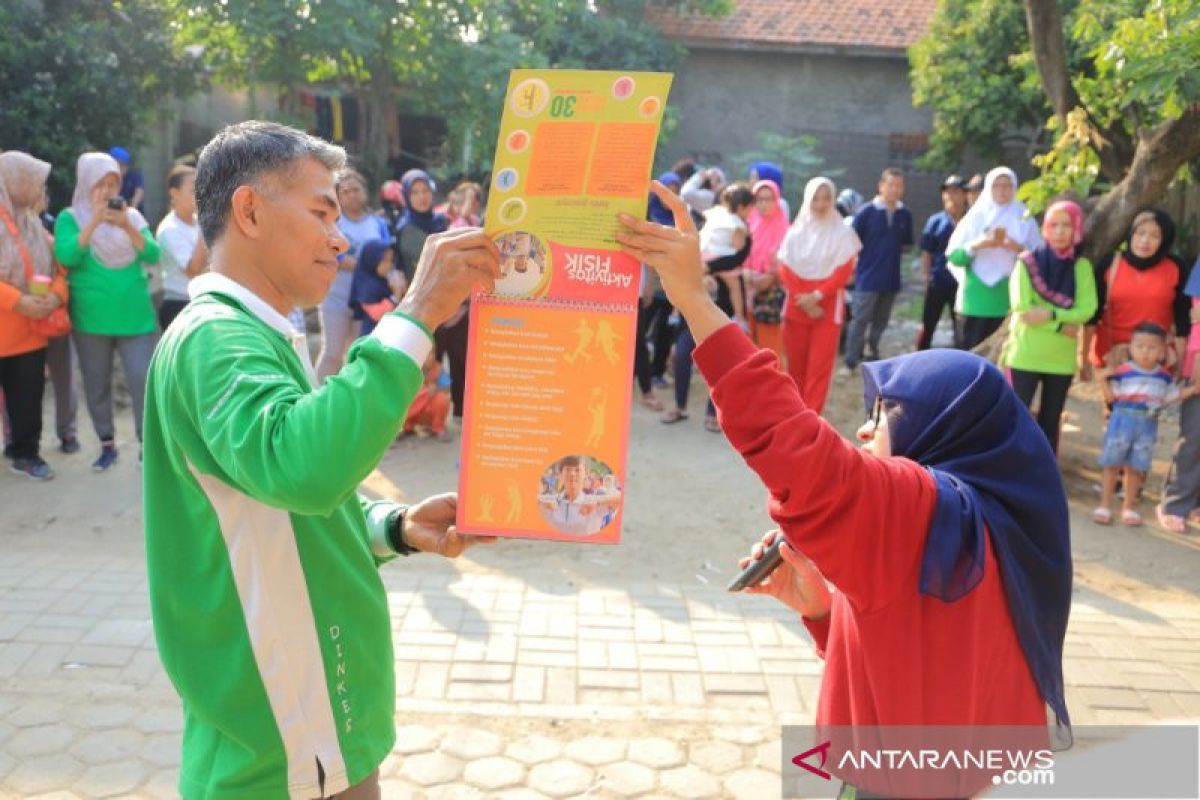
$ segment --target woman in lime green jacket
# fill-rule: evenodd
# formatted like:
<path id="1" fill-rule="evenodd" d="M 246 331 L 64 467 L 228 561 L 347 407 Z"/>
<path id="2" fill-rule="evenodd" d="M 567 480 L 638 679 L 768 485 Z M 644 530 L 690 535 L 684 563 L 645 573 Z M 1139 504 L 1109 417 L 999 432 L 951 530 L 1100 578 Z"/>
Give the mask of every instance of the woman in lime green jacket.
<path id="1" fill-rule="evenodd" d="M 1061 416 L 1072 379 L 1077 369 L 1079 330 L 1096 312 L 1097 297 L 1092 265 L 1086 258 L 1076 256 L 1083 233 L 1083 212 L 1076 203 L 1064 201 L 1053 204 L 1046 212 L 1042 231 L 1046 243 L 1019 255 L 1009 286 L 1012 315 L 1010 334 L 1002 358 L 1002 364 L 1008 367 L 1013 388 L 1028 408 L 1037 389 L 1041 385 L 1041 397 L 1038 423 L 1057 453 Z"/>
<path id="2" fill-rule="evenodd" d="M 132 400 L 136 436 L 141 440 L 145 382 L 155 336 L 155 316 L 144 267 L 158 261 L 159 249 L 142 214 L 126 206 L 119 195 L 120 171 L 117 162 L 109 154 L 96 152 L 80 155 L 72 205 L 59 214 L 55 228 L 55 255 L 69 273 L 71 321 L 89 410 L 102 450 L 92 469 L 105 472 L 117 459 L 111 387 L 114 353 L 121 357 Z"/>

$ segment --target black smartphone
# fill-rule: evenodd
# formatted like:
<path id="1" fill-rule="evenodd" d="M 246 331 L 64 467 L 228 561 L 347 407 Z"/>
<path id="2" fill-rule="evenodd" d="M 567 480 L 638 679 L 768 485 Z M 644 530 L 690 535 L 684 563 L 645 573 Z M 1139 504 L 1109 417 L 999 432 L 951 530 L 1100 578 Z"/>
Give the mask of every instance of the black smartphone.
<path id="1" fill-rule="evenodd" d="M 781 534 L 777 534 L 773 543 L 765 549 L 761 559 L 751 561 L 726 589 L 730 592 L 739 592 L 750 586 L 756 585 L 766 579 L 782 562 L 780 548 L 785 539 Z"/>
<path id="2" fill-rule="evenodd" d="M 124 210 L 126 206 L 126 201 L 122 196 L 118 195 L 109 198 L 107 202 L 107 207 L 108 209 L 117 211 Z"/>

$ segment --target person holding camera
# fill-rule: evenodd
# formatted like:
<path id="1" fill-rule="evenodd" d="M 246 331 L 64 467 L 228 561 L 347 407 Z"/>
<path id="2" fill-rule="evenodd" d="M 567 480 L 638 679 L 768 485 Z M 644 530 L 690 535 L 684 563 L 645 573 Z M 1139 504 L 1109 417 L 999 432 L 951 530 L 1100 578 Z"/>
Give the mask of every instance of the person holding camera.
<path id="1" fill-rule="evenodd" d="M 55 224 L 55 256 L 67 270 L 70 289 L 70 316 L 84 384 L 86 402 L 102 449 L 92 468 L 98 472 L 106 471 L 118 460 L 113 416 L 112 375 L 114 353 L 121 358 L 130 393 L 137 437 L 141 440 L 145 381 L 153 348 L 156 322 L 145 267 L 156 263 L 161 252 L 144 217 L 119 195 L 121 172 L 116 160 L 106 153 L 92 152 L 81 155 L 77 164 L 77 180 L 71 205 L 60 213 Z"/>

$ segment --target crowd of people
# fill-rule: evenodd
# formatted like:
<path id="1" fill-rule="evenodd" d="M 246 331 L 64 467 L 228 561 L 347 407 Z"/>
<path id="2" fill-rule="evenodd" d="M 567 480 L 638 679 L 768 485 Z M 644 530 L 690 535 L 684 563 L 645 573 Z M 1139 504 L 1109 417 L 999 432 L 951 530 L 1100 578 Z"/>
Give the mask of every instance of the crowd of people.
<path id="1" fill-rule="evenodd" d="M 91 466 L 95 472 L 107 472 L 119 459 L 114 418 L 114 357 L 119 357 L 129 394 L 135 437 L 141 443 L 146 376 L 158 339 L 190 301 L 189 284 L 208 269 L 209 253 L 197 219 L 194 167 L 182 162 L 172 167 L 165 182 L 170 209 L 153 230 L 143 213 L 145 181 L 127 149 L 117 146 L 106 152 L 88 152 L 78 157 L 72 202 L 53 216 L 47 211 L 47 182 L 52 165 L 19 150 L 0 153 L 0 384 L 5 454 L 13 471 L 39 481 L 54 478 L 54 468 L 42 457 L 42 403 L 48 379 L 54 390 L 59 453 L 70 456 L 81 450 L 77 427 L 78 394 L 81 388 L 100 448 Z M 340 369 L 351 342 L 367 334 L 404 294 L 427 236 L 445 230 L 480 225 L 483 191 L 477 182 L 463 181 L 435 208 L 436 184 L 427 173 L 414 169 L 380 187 L 378 209 L 372 208 L 367 178 L 352 169 L 341 174 L 336 187 L 341 213 L 337 225 L 351 245 L 338 259 L 338 273 L 330 292 L 318 306 L 321 342 L 314 378 L 319 383 Z M 466 303 L 436 333 L 437 347 L 425 367 L 426 380 L 402 432 L 449 442 L 448 417 L 462 418 L 468 319 Z M 306 331 L 305 309 L 295 308 L 288 317 L 297 330 Z"/>
<path id="2" fill-rule="evenodd" d="M 1018 175 L 1002 166 L 968 180 L 952 174 L 941 183 L 941 209 L 919 227 L 904 202 L 905 176 L 898 168 L 884 169 L 871 199 L 819 175 L 808 180 L 794 218 L 784 195 L 784 172 L 770 161 L 753 164 L 745 180 L 730 181 L 723 170 L 684 159 L 658 180 L 684 201 L 697 228 L 708 289 L 716 304 L 760 345 L 773 351 L 811 409 L 823 411 L 834 374 L 849 375 L 861 363 L 879 360 L 909 250 L 916 246 L 925 287 L 922 322 L 914 349 L 927 350 L 947 311 L 952 346 L 969 351 L 991 341 L 1012 386 L 1056 451 L 1067 393 L 1074 380 L 1099 380 L 1111 415 L 1101 462 L 1106 478 L 1094 520 L 1108 524 L 1117 480 L 1125 485 L 1121 522 L 1140 525 L 1136 503 L 1150 466 L 1160 407 L 1175 400 L 1183 404 L 1181 432 L 1158 521 L 1173 533 L 1200 519 L 1200 402 L 1174 384 L 1191 381 L 1200 337 L 1190 336 L 1193 303 L 1200 303 L 1200 273 L 1192 278 L 1175 253 L 1175 224 L 1165 212 L 1151 209 L 1136 216 L 1124 245 L 1095 266 L 1079 254 L 1085 214 L 1074 202 L 1059 202 L 1045 212 L 1041 226 L 1017 197 Z M 0 157 L 0 375 L 5 401 L 5 451 L 13 470 L 43 481 L 54 474 L 40 452 L 42 398 L 47 380 L 53 385 L 59 451 L 69 456 L 81 448 L 75 424 L 80 387 L 100 446 L 92 467 L 101 473 L 117 462 L 113 391 L 114 356 L 120 357 L 131 400 L 134 432 L 140 443 L 145 377 L 157 339 L 189 302 L 189 283 L 206 270 L 209 254 L 196 219 L 195 168 L 178 164 L 166 176 L 170 210 L 153 230 L 141 210 L 145 182 L 124 147 L 79 156 L 72 203 L 52 218 L 45 208 L 49 164 L 15 150 Z M 404 297 L 427 236 L 481 223 L 485 198 L 481 185 L 463 180 L 438 205 L 438 186 L 428 173 L 415 169 L 373 191 L 365 175 L 348 168 L 337 177 L 338 227 L 349 243 L 330 291 L 319 305 L 320 348 L 313 377 L 318 385 L 341 369 L 350 344 L 373 329 Z M 671 425 L 687 420 L 696 339 L 667 298 L 656 272 L 643 268 L 634 370 L 640 402 Z M 447 441 L 463 407 L 469 315 L 466 302 L 435 333 L 436 348 L 425 366 L 425 386 L 403 431 Z M 1150 377 L 1130 346 L 1161 331 L 1161 353 Z M 661 224 L 674 224 L 661 199 L 651 195 L 647 218 Z M 703 427 L 719 433 L 715 405 L 707 401 Z M 292 309 L 292 323 L 304 331 L 304 310 Z M 667 408 L 657 392 L 668 387 L 674 396 Z"/>
<path id="3" fill-rule="evenodd" d="M 1067 502 L 1056 458 L 1063 399 L 1073 379 L 1101 380 L 1111 411 L 1103 451 L 1104 494 L 1093 518 L 1109 523 L 1117 473 L 1125 479 L 1124 524 L 1140 524 L 1135 505 L 1164 403 L 1183 402 L 1180 446 L 1158 521 L 1181 532 L 1200 501 L 1200 399 L 1190 381 L 1197 365 L 1200 280 L 1173 257 L 1174 223 L 1159 210 L 1136 215 L 1123 248 L 1095 267 L 1080 254 L 1085 214 L 1074 201 L 1053 203 L 1038 226 L 1016 198 L 1017 177 L 1002 166 L 969 183 L 953 175 L 941 184 L 943 210 L 926 222 L 919 240 L 931 315 L 914 353 L 883 360 L 882 342 L 901 283 L 905 249 L 919 244 L 901 170 L 885 169 L 870 202 L 814 176 L 793 219 L 779 168 L 764 162 L 728 185 L 721 170 L 682 162 L 653 186 L 648 221 L 621 214 L 617 241 L 644 269 L 635 370 L 643 404 L 653 408 L 670 362 L 676 401 L 662 422 L 684 422 L 693 361 L 712 388 L 705 427 L 723 433 L 764 483 L 779 530 L 755 547 L 745 564 L 781 535 L 784 565 L 753 591 L 771 593 L 798 612 L 827 664 L 815 718 L 819 725 L 943 725 L 1044 727 L 1048 709 L 1061 730 L 1070 726 L 1061 665 L 1073 580 Z M 483 540 L 456 532 L 457 496 L 439 494 L 409 506 L 357 497 L 356 488 L 405 429 L 444 435 L 447 414 L 460 414 L 468 297 L 502 278 L 502 249 L 477 229 L 483 191 L 465 183 L 438 209 L 433 177 L 417 169 L 382 187 L 376 213 L 365 177 L 347 169 L 344 150 L 279 124 L 246 121 L 220 131 L 193 167 L 177 166 L 167 178 L 172 210 L 152 232 L 117 153 L 82 154 L 72 201 L 47 228 L 45 183 L 51 166 L 23 152 L 0 153 L 0 362 L 12 469 L 36 479 L 53 475 L 39 452 L 44 381 L 77 358 L 104 472 L 116 461 L 112 386 L 114 353 L 123 359 L 138 439 L 145 427 L 144 499 L 149 589 L 158 653 L 186 708 L 180 791 L 186 796 L 248 791 L 266 796 L 378 798 L 379 766 L 395 742 L 392 630 L 379 566 L 421 552 L 453 557 Z M 543 486 L 544 511 L 558 524 L 594 528 L 600 506 L 622 488 L 569 456 Z M 861 367 L 867 418 L 851 444 L 821 417 L 840 351 L 844 370 Z M 319 305 L 324 340 L 315 366 L 295 311 Z M 958 347 L 930 351 L 931 331 L 949 304 Z M 58 430 L 63 452 L 77 451 L 67 380 Z M 1000 338 L 999 367 L 965 350 Z M 841 775 L 850 784 L 897 797 L 871 775 Z M 165 270 L 157 306 L 147 271 Z M 440 391 L 442 362 L 449 364 L 450 397 Z M 977 792 L 971 775 L 952 797 Z"/>
<path id="4" fill-rule="evenodd" d="M 1163 210 L 1147 209 L 1134 218 L 1123 245 L 1095 265 L 1081 254 L 1086 217 L 1080 205 L 1067 199 L 1050 205 L 1040 223 L 1017 197 L 1019 179 L 1011 168 L 1000 166 L 968 180 L 952 174 L 941 183 L 941 208 L 918 229 L 903 201 L 906 179 L 901 169 L 885 168 L 871 200 L 820 175 L 807 181 L 798 213 L 789 221 L 780 167 L 766 162 L 753 165 L 746 180 L 729 182 L 719 167 L 700 167 L 688 158 L 657 179 L 683 201 L 697 229 L 707 289 L 715 304 L 760 346 L 773 351 L 810 409 L 822 413 L 834 374 L 850 375 L 860 363 L 880 361 L 882 338 L 902 283 L 906 251 L 916 246 L 925 287 L 923 313 L 915 350 L 927 350 L 947 310 L 953 348 L 993 352 L 1017 397 L 1029 409 L 1053 452 L 1057 453 L 1066 398 L 1073 381 L 1098 381 L 1106 399 L 1102 497 L 1092 516 L 1100 525 L 1113 523 L 1112 503 L 1118 479 L 1125 485 L 1121 521 L 1130 527 L 1143 524 L 1137 508 L 1157 438 L 1159 412 L 1169 402 L 1182 402 L 1181 430 L 1157 520 L 1164 529 L 1181 534 L 1190 521 L 1200 525 L 1200 404 L 1190 386 L 1200 345 L 1200 326 L 1192 333 L 1192 319 L 1200 316 L 1200 270 L 1189 271 L 1175 251 L 1175 224 Z M 674 384 L 674 404 L 660 419 L 669 425 L 685 421 L 696 337 L 666 297 L 656 272 L 644 273 L 636 370 L 642 405 L 657 411 L 664 407 L 654 390 Z M 659 224 L 674 225 L 662 200 L 652 195 L 648 219 Z M 703 423 L 708 431 L 721 431 L 711 399 Z"/>

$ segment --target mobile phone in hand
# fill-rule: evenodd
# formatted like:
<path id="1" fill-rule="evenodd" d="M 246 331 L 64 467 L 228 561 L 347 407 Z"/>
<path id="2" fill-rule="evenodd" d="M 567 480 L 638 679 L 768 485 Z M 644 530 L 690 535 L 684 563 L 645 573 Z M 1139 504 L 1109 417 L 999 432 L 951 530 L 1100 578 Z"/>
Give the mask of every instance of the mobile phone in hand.
<path id="1" fill-rule="evenodd" d="M 107 208 L 111 210 L 120 211 L 126 209 L 126 201 L 122 196 L 118 195 L 109 198 L 107 202 Z"/>

